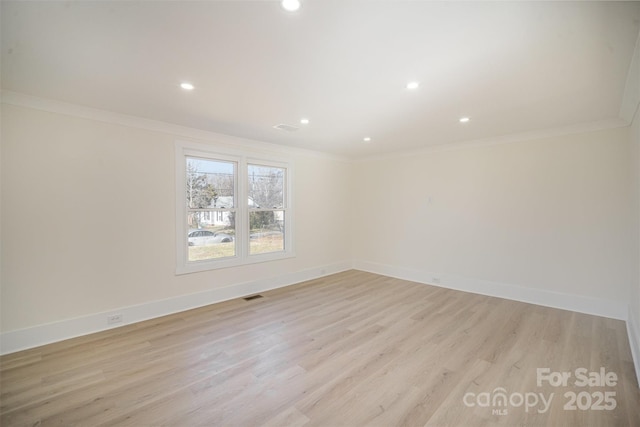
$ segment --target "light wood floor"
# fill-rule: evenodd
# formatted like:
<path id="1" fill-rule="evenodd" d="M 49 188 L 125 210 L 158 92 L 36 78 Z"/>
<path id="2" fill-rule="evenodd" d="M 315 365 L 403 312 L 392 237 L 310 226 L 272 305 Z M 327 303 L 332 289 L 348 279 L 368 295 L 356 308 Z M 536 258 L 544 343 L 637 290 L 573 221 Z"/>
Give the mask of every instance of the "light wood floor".
<path id="1" fill-rule="evenodd" d="M 1 357 L 1 425 L 97 425 L 328 426 L 424 426 L 536 425 L 579 426 L 640 426 L 640 399 L 624 323 L 620 321 L 443 289 L 355 271 L 351 271 L 269 292 L 252 301 L 235 300 Z M 576 387 L 572 376 L 567 387 L 536 386 L 536 368 L 574 372 L 578 367 L 597 372 L 601 367 L 616 373 L 618 380 L 614 387 Z M 587 392 L 595 402 L 598 393 L 615 392 L 615 410 L 565 410 L 566 392 Z M 554 394 L 548 411 L 539 414 L 542 404 L 528 410 L 516 404 L 528 393 Z M 505 406 L 477 406 L 500 391 L 501 387 L 511 401 Z M 507 415 L 492 414 L 493 409 L 507 410 Z"/>

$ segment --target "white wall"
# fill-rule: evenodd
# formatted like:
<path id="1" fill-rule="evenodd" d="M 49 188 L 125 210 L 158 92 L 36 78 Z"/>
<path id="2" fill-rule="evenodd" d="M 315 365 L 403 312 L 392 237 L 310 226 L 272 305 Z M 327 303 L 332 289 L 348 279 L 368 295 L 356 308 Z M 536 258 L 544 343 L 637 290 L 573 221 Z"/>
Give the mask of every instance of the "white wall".
<path id="1" fill-rule="evenodd" d="M 356 213 L 360 223 L 354 233 L 357 267 L 429 283 L 439 281 L 445 286 L 626 319 L 629 285 L 635 276 L 630 231 L 634 221 L 631 211 L 631 177 L 629 128 L 618 128 L 524 142 L 444 151 L 433 151 L 359 162 L 355 165 Z"/>
<path id="2" fill-rule="evenodd" d="M 627 323 L 629 339 L 635 363 L 636 375 L 640 382 L 640 111 L 640 35 L 635 46 L 633 57 L 629 69 L 623 100 L 620 111 L 620 116 L 631 124 L 630 131 L 632 179 L 631 195 L 633 223 L 630 232 L 633 240 L 632 249 L 632 256 L 633 274 L 629 289 L 629 305 Z"/>
<path id="3" fill-rule="evenodd" d="M 175 275 L 174 143 L 175 139 L 230 145 L 237 140 L 205 133 L 158 130 L 151 126 L 137 126 L 138 119 L 116 120 L 76 108 L 50 108 L 34 102 L 35 109 L 16 103 L 2 105 L 2 221 L 1 312 L 2 352 L 6 352 L 107 327 L 105 313 L 124 312 L 125 323 L 331 273 L 351 266 L 429 283 L 436 277 L 445 286 L 625 319 L 630 295 L 632 313 L 640 314 L 639 211 L 635 203 L 640 196 L 639 126 L 590 132 L 509 144 L 450 150 L 435 150 L 351 163 L 320 154 L 253 143 L 252 149 L 289 153 L 295 163 L 296 258 L 261 264 L 179 276 Z"/>
<path id="4" fill-rule="evenodd" d="M 2 111 L 2 300 L 1 313 L 4 351 L 29 344 L 23 341 L 12 343 L 17 331 L 23 335 L 33 332 L 31 341 L 61 339 L 62 329 L 87 333 L 77 322 L 93 323 L 93 329 L 106 326 L 104 313 L 138 305 L 138 309 L 125 311 L 125 322 L 163 313 L 258 289 L 276 286 L 350 267 L 351 257 L 351 237 L 349 216 L 336 213 L 336 206 L 348 206 L 350 198 L 350 163 L 303 150 L 290 151 L 295 170 L 294 192 L 296 257 L 280 261 L 179 276 L 175 276 L 175 180 L 174 143 L 175 139 L 188 140 L 185 136 L 13 105 L 4 104 Z M 261 150 L 275 150 L 270 145 L 253 144 Z M 233 285 L 242 285 L 235 291 L 227 291 Z M 212 137 L 209 143 L 225 139 Z M 153 307 L 148 304 L 162 301 Z"/>
<path id="5" fill-rule="evenodd" d="M 632 194 L 634 225 L 630 233 L 633 239 L 633 246 L 632 250 L 634 273 L 630 287 L 629 300 L 629 315 L 627 321 L 630 345 L 634 356 L 637 377 L 640 382 L 640 114 L 636 114 L 631 129 L 632 157 L 633 181 Z"/>

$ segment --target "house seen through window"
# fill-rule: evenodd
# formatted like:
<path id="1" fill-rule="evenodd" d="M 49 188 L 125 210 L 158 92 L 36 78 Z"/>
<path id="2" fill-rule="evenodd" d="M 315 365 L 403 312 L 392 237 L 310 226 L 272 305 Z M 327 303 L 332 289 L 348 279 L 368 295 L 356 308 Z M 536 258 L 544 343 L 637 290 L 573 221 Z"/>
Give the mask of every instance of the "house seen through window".
<path id="1" fill-rule="evenodd" d="M 188 261 L 197 261 L 229 257 L 234 257 L 236 253 L 236 224 L 235 193 L 237 164 L 232 162 L 220 161 L 189 157 L 186 157 L 186 194 L 188 233 Z"/>

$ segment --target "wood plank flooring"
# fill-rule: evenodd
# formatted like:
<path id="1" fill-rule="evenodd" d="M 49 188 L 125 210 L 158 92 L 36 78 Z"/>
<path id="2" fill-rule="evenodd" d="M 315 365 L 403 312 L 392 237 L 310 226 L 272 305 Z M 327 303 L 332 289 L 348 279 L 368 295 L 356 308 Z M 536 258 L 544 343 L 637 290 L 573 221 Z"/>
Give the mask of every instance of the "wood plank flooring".
<path id="1" fill-rule="evenodd" d="M 178 426 L 483 426 L 487 425 L 574 426 L 640 426 L 640 398 L 624 323 L 620 321 L 444 289 L 356 271 L 351 271 L 264 293 L 262 298 L 247 301 L 239 299 L 0 357 L 0 422 L 2 426 L 66 425 L 101 426 L 173 425 Z M 602 367 L 618 376 L 615 386 L 576 386 L 576 368 L 598 373 Z M 537 368 L 572 373 L 566 386 L 537 385 Z M 576 396 L 575 411 L 567 408 L 573 392 Z M 545 411 L 542 399 L 550 402 Z"/>

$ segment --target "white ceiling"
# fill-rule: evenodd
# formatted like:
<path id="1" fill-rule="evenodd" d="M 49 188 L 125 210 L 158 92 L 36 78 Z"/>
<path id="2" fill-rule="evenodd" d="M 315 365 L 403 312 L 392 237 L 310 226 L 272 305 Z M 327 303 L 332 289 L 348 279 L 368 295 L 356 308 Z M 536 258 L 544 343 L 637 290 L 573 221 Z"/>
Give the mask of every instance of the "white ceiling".
<path id="1" fill-rule="evenodd" d="M 2 89 L 232 135 L 337 154 L 355 158 L 434 145 L 556 128 L 618 117 L 628 70 L 640 27 L 640 2 L 462 2 L 307 0 L 296 14 L 282 10 L 278 1 L 235 1 L 70 1 L 22 2 L 2 1 Z M 271 127 L 281 123 L 299 126 L 300 130 L 290 133 Z M 404 85 L 413 79 L 421 82 L 418 91 L 408 91 Z M 183 81 L 192 82 L 197 89 L 188 93 L 178 86 Z M 460 116 L 470 116 L 470 123 L 459 124 Z M 310 118 L 310 125 L 300 125 L 301 117 Z M 372 138 L 371 144 L 361 142 L 366 135 Z"/>

